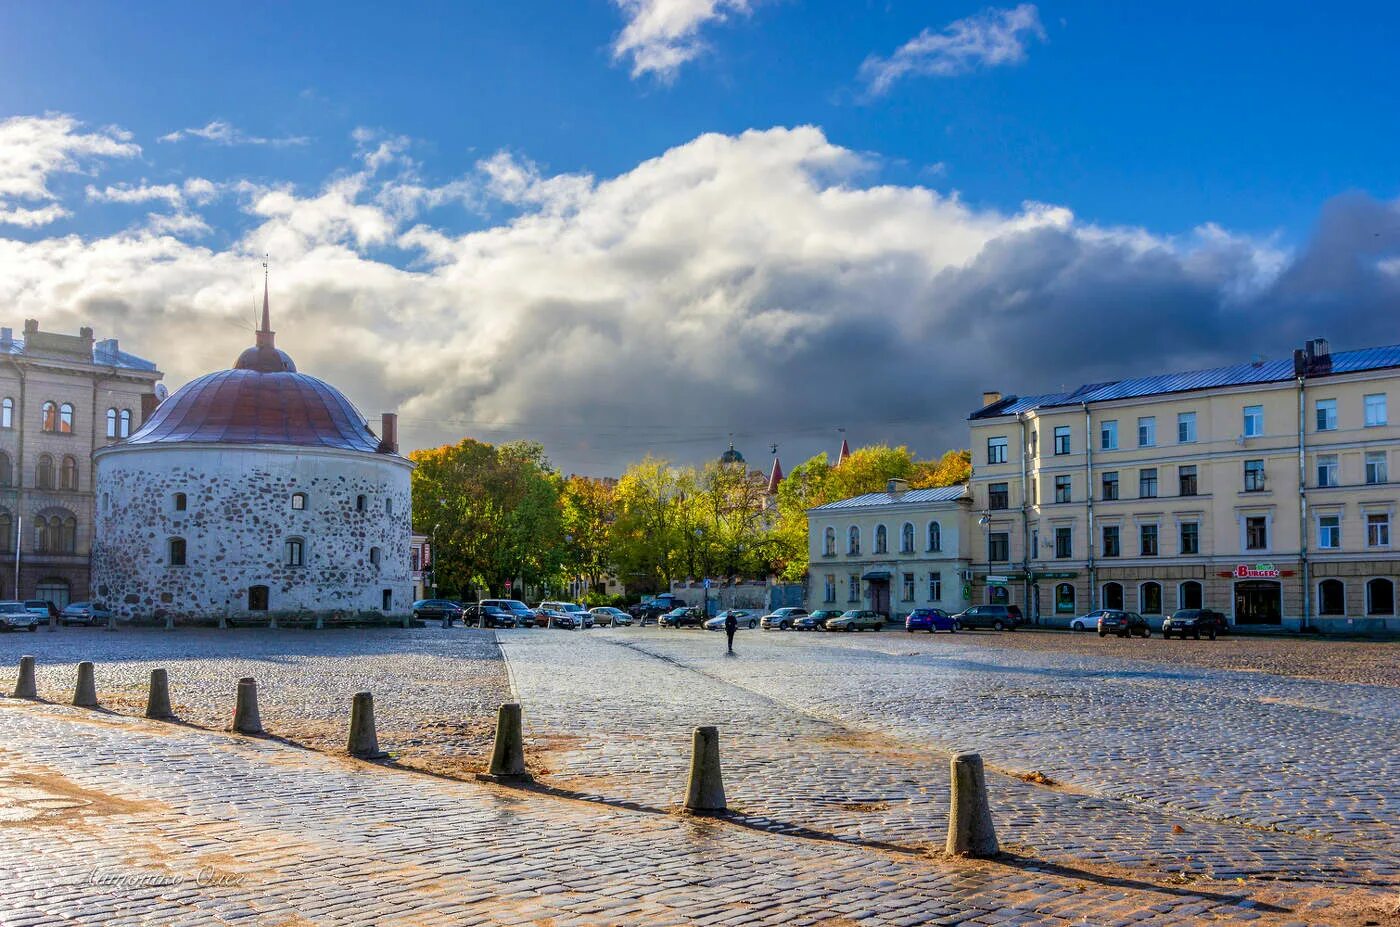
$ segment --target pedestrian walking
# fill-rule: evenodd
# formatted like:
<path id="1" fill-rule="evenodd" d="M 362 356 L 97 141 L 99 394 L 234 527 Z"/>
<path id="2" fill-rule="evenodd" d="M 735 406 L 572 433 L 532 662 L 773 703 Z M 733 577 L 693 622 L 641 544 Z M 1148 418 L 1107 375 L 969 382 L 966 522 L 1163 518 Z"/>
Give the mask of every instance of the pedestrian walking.
<path id="1" fill-rule="evenodd" d="M 733 654 L 734 652 L 733 645 L 734 637 L 738 627 L 738 620 L 736 615 L 732 609 L 726 614 L 724 626 L 728 645 L 728 653 Z"/>

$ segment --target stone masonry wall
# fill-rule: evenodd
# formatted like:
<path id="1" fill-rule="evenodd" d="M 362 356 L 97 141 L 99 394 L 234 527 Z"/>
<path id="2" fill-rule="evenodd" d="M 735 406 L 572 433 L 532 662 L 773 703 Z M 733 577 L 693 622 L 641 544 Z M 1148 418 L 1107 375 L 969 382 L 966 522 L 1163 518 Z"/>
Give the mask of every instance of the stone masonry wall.
<path id="1" fill-rule="evenodd" d="M 315 449 L 189 446 L 125 447 L 97 455 L 97 533 L 92 562 L 92 596 L 124 618 L 143 617 L 208 618 L 247 616 L 250 586 L 269 586 L 269 612 L 382 611 L 384 589 L 391 591 L 390 613 L 404 613 L 411 609 L 409 464 L 397 457 Z M 291 537 L 304 539 L 304 566 L 285 563 L 285 543 Z M 184 538 L 187 550 L 185 566 L 170 565 L 170 539 Z M 306 493 L 306 509 L 292 509 L 293 493 Z M 186 494 L 186 510 L 176 510 L 176 493 Z M 371 548 L 381 551 L 377 568 L 371 561 Z M 357 510 L 357 496 L 365 496 L 364 511 Z"/>

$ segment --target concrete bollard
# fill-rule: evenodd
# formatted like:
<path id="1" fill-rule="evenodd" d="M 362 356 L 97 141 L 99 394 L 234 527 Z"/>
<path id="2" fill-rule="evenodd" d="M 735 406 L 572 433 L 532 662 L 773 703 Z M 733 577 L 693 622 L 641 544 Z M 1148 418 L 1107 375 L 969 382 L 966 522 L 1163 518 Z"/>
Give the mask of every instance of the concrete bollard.
<path id="1" fill-rule="evenodd" d="M 173 631 L 175 626 L 174 621 L 173 613 L 166 613 L 164 620 L 164 630 L 169 631 Z"/>
<path id="2" fill-rule="evenodd" d="M 411 628 L 411 615 L 406 614 L 402 616 L 401 622 L 401 626 L 403 629 L 407 629 Z"/>
<path id="3" fill-rule="evenodd" d="M 220 615 L 218 622 L 218 627 L 220 630 L 224 630 L 228 629 L 229 625 L 226 616 Z"/>
<path id="4" fill-rule="evenodd" d="M 149 719 L 166 720 L 173 718 L 174 714 L 170 702 L 167 671 L 163 668 L 151 669 L 147 706 L 144 716 Z"/>
<path id="5" fill-rule="evenodd" d="M 521 707 L 518 703 L 507 703 L 500 706 L 498 713 L 498 721 L 492 757 L 488 774 L 494 778 L 526 779 L 530 778 L 526 770 L 523 746 L 523 731 Z"/>
<path id="6" fill-rule="evenodd" d="M 18 679 L 14 690 L 13 697 L 23 699 L 37 699 L 37 692 L 35 672 L 35 656 L 26 655 L 20 657 Z"/>
<path id="7" fill-rule="evenodd" d="M 725 811 L 727 806 L 721 771 L 718 730 L 712 726 L 695 727 L 693 738 L 693 754 L 685 804 L 686 810 L 699 814 L 711 814 Z"/>
<path id="8" fill-rule="evenodd" d="M 80 707 L 99 707 L 95 686 L 95 671 L 94 664 L 88 660 L 78 663 L 78 670 L 76 687 L 72 705 Z"/>
<path id="9" fill-rule="evenodd" d="M 263 733 L 258 706 L 257 684 L 253 677 L 243 677 L 238 683 L 233 725 L 233 731 L 240 733 L 254 735 Z"/>
<path id="10" fill-rule="evenodd" d="M 317 614 L 314 627 L 315 630 L 323 630 L 325 626 L 324 621 L 324 616 L 320 614 Z"/>
<path id="11" fill-rule="evenodd" d="M 116 625 L 116 618 L 115 613 L 109 613 L 105 630 L 109 632 L 114 632 L 117 630 Z"/>
<path id="12" fill-rule="evenodd" d="M 373 707 L 372 694 L 368 692 L 359 692 L 353 696 L 347 749 L 350 755 L 362 759 L 381 759 L 387 757 L 387 753 L 379 749 Z"/>
<path id="13" fill-rule="evenodd" d="M 986 788 L 983 761 L 978 753 L 961 753 L 953 756 L 951 762 L 951 800 L 946 851 L 948 855 L 984 858 L 996 856 L 1000 851 L 992 820 Z"/>
<path id="14" fill-rule="evenodd" d="M 270 616 L 268 627 L 271 630 L 275 630 L 279 629 L 279 626 L 277 618 L 275 614 Z"/>
<path id="15" fill-rule="evenodd" d="M 59 622 L 57 616 L 50 614 L 48 621 L 48 626 L 47 628 L 49 632 L 57 632 Z"/>

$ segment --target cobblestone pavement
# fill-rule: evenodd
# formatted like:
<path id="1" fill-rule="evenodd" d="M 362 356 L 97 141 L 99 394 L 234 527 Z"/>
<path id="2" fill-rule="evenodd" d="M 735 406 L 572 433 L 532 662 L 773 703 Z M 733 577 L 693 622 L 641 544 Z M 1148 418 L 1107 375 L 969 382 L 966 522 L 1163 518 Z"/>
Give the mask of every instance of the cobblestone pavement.
<path id="1" fill-rule="evenodd" d="M 42 924 L 660 924 L 1337 924 L 1400 924 L 1400 867 L 1394 806 L 1398 690 L 1123 659 L 1098 653 L 1044 653 L 999 646 L 1008 635 L 796 634 L 741 632 L 738 657 L 724 657 L 721 634 L 650 629 L 486 632 L 426 628 L 409 631 L 74 631 L 0 636 L 12 667 L 20 652 L 38 655 L 41 694 L 67 702 L 77 659 L 95 659 L 104 712 L 0 699 L 0 927 Z M 513 688 L 526 709 L 527 754 L 540 785 L 527 791 L 367 764 L 299 749 L 342 750 L 350 694 L 374 691 L 382 745 L 401 763 L 460 777 L 480 765 L 494 708 Z M 1055 786 L 993 772 L 988 781 L 1005 859 L 976 865 L 942 859 L 949 749 L 978 749 L 995 771 L 1040 774 Z M 183 720 L 221 729 L 240 675 L 259 678 L 265 726 L 286 740 L 248 738 L 137 719 L 152 666 L 166 666 Z M 719 822 L 677 816 L 693 725 L 719 724 L 732 814 Z"/>
<path id="2" fill-rule="evenodd" d="M 0 922 L 8 927 L 47 925 L 474 925 L 859 925 L 974 924 L 979 925 L 1358 924 L 1386 916 L 1382 908 L 1292 899 L 1281 905 L 1244 900 L 1237 888 L 1149 885 L 1119 874 L 1047 868 L 1020 860 L 972 864 L 763 832 L 725 821 L 685 818 L 565 800 L 547 794 L 401 772 L 259 740 L 107 714 L 0 699 L 0 815 L 6 826 L 0 853 Z"/>
<path id="3" fill-rule="evenodd" d="M 98 629 L 72 628 L 50 633 L 0 635 L 0 661 L 13 668 L 20 654 L 35 654 L 40 696 L 58 703 L 71 702 L 77 661 L 94 660 L 100 701 L 107 708 L 129 714 L 143 713 L 151 668 L 167 667 L 175 713 L 186 723 L 217 729 L 230 725 L 238 678 L 251 675 L 259 682 L 261 717 L 268 732 L 319 749 L 344 749 L 349 702 L 356 691 L 373 691 L 380 734 L 395 746 L 401 763 L 448 771 L 489 753 L 496 707 L 509 699 L 511 690 L 492 634 L 434 629 L 311 630 L 124 630 L 112 634 Z"/>
<path id="4" fill-rule="evenodd" d="M 720 725 L 730 802 L 750 825 L 785 833 L 818 833 L 875 846 L 926 848 L 946 821 L 948 751 L 977 749 L 994 768 L 1053 781 L 1058 787 L 993 775 L 991 786 L 1000 836 L 1019 851 L 1059 863 L 1125 866 L 1154 879 L 1281 880 L 1388 890 L 1400 881 L 1395 829 L 1398 691 L 1205 670 L 1157 667 L 1120 660 L 1002 651 L 948 636 L 740 634 L 737 658 L 723 655 L 723 637 L 701 631 L 622 630 L 502 641 L 548 781 L 567 791 L 646 807 L 676 800 L 686 771 L 685 740 L 693 724 Z M 556 672 L 565 660 L 579 672 Z"/>

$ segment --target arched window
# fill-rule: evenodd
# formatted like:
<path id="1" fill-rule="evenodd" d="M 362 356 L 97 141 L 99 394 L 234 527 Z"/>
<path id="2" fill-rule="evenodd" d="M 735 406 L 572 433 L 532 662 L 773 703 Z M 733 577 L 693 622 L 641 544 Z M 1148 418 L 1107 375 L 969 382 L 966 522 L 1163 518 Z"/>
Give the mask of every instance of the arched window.
<path id="1" fill-rule="evenodd" d="M 1178 592 L 1178 607 L 1184 609 L 1199 609 L 1203 607 L 1203 588 L 1201 583 L 1194 581 L 1186 581 L 1180 584 Z"/>
<path id="2" fill-rule="evenodd" d="M 1159 582 L 1147 582 L 1140 585 L 1140 612 L 1145 615 L 1162 615 L 1162 588 Z"/>
<path id="3" fill-rule="evenodd" d="M 76 491 L 78 487 L 78 465 L 76 459 L 72 456 L 64 456 L 62 464 L 60 478 L 60 488 L 64 490 Z"/>
<path id="4" fill-rule="evenodd" d="M 110 439 L 115 439 L 118 435 L 118 411 L 114 408 L 109 408 L 106 412 L 106 437 Z"/>
<path id="5" fill-rule="evenodd" d="M 303 538 L 290 538 L 285 542 L 284 555 L 284 562 L 286 566 L 297 567 L 305 566 L 305 546 Z"/>
<path id="6" fill-rule="evenodd" d="M 170 566 L 186 566 L 186 542 L 185 538 L 175 537 L 169 539 L 168 546 L 168 561 Z"/>
<path id="7" fill-rule="evenodd" d="M 369 554 L 369 558 L 371 565 L 377 569 L 381 563 L 381 549 L 378 547 L 371 547 Z"/>
<path id="8" fill-rule="evenodd" d="M 0 511 L 0 552 L 9 553 L 13 553 L 14 547 L 14 527 L 12 517 L 8 511 Z"/>
<path id="9" fill-rule="evenodd" d="M 1056 614 L 1074 614 L 1076 610 L 1075 593 L 1075 587 L 1069 583 L 1059 583 L 1055 588 L 1055 602 L 1054 606 Z"/>
<path id="10" fill-rule="evenodd" d="M 184 492 L 174 493 L 172 499 L 174 510 L 178 512 L 186 511 L 187 507 L 187 496 Z"/>
<path id="11" fill-rule="evenodd" d="M 0 486 L 9 486 L 13 484 L 14 480 L 13 468 L 8 454 L 0 453 Z"/>
<path id="12" fill-rule="evenodd" d="M 1318 614 L 1326 616 L 1340 616 L 1345 614 L 1345 587 L 1343 581 L 1336 579 L 1327 579 L 1320 582 L 1318 588 Z"/>
<path id="13" fill-rule="evenodd" d="M 879 554 L 887 553 L 887 528 L 883 525 L 878 525 L 875 530 L 874 553 Z"/>
<path id="14" fill-rule="evenodd" d="M 941 527 L 939 522 L 935 521 L 931 521 L 928 525 L 927 530 L 927 550 L 930 552 L 941 552 Z"/>
<path id="15" fill-rule="evenodd" d="M 36 552 L 43 553 L 49 552 L 50 548 L 50 535 L 48 519 L 41 516 L 36 519 L 35 524 L 34 547 Z"/>
<path id="16" fill-rule="evenodd" d="M 58 552 L 71 554 L 76 552 L 76 533 L 77 523 L 75 517 L 69 516 L 61 520 L 55 517 L 54 522 L 54 530 L 58 530 Z"/>
<path id="17" fill-rule="evenodd" d="M 861 547 L 860 530 L 858 526 L 852 525 L 848 531 L 848 555 L 859 555 Z"/>
<path id="18" fill-rule="evenodd" d="M 72 405 L 68 403 L 61 404 L 59 415 L 59 432 L 64 433 L 72 433 L 74 422 L 74 409 Z"/>
<path id="19" fill-rule="evenodd" d="M 118 436 L 121 438 L 129 437 L 131 433 L 132 417 L 132 412 L 128 409 L 124 409 L 119 412 L 119 427 Z"/>
<path id="20" fill-rule="evenodd" d="M 305 493 L 296 492 L 291 495 L 291 509 L 300 511 L 306 508 L 307 497 Z"/>
<path id="21" fill-rule="evenodd" d="M 39 457 L 37 469 L 36 484 L 39 489 L 53 490 L 55 486 L 55 470 L 53 457 L 47 454 L 43 454 Z"/>
<path id="22" fill-rule="evenodd" d="M 4 397 L 0 402 L 0 428 L 11 429 L 14 427 L 14 400 L 10 397 Z"/>
<path id="23" fill-rule="evenodd" d="M 1109 582 L 1104 584 L 1102 591 L 1102 607 L 1106 609 L 1122 610 L 1124 606 L 1124 593 L 1123 586 L 1116 582 Z"/>
<path id="24" fill-rule="evenodd" d="M 836 533 L 834 527 L 827 527 L 824 532 L 824 545 L 823 549 L 824 555 L 830 557 L 836 555 Z"/>
<path id="25" fill-rule="evenodd" d="M 914 552 L 915 538 L 915 530 L 912 523 L 905 523 L 902 528 L 901 533 L 901 552 L 906 554 Z"/>
<path id="26" fill-rule="evenodd" d="M 56 404 L 52 401 L 45 401 L 41 407 L 41 429 L 46 432 L 54 432 L 58 430 L 58 409 Z"/>
<path id="27" fill-rule="evenodd" d="M 1394 584 L 1390 579 L 1377 578 L 1369 581 L 1366 585 L 1367 615 L 1395 615 L 1395 607 Z"/>
<path id="28" fill-rule="evenodd" d="M 367 497 L 362 494 L 356 496 L 356 511 L 362 513 L 366 511 L 367 505 Z"/>

